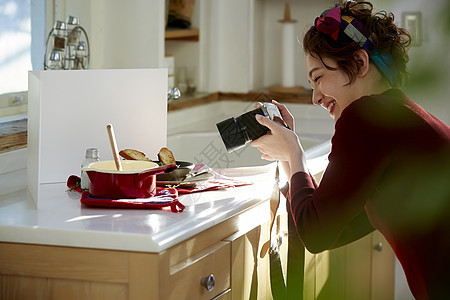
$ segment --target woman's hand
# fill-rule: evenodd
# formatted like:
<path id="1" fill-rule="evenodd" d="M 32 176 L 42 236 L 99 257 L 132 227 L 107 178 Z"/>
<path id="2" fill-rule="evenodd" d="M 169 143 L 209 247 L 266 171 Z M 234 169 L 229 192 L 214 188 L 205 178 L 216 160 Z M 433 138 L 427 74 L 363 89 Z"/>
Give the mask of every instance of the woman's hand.
<path id="1" fill-rule="evenodd" d="M 302 147 L 295 132 L 268 118 L 260 115 L 256 115 L 256 120 L 261 124 L 269 128 L 270 132 L 251 142 L 250 144 L 252 147 L 256 147 L 263 153 L 261 158 L 267 160 L 274 160 L 285 161 L 289 163 L 291 175 L 299 171 L 306 171 L 306 164 Z M 287 111 L 288 122 L 286 122 L 289 126 L 294 125 L 292 116 L 283 105 L 285 113 Z M 282 114 L 283 118 L 286 116 Z"/>
<path id="2" fill-rule="evenodd" d="M 279 103 L 275 100 L 272 100 L 272 103 L 277 106 L 279 110 L 286 125 L 288 125 L 291 130 L 295 131 L 295 127 L 294 118 L 290 112 L 288 110 L 285 105 Z"/>
<path id="3" fill-rule="evenodd" d="M 281 104 L 275 100 L 272 100 L 272 104 L 276 105 L 280 112 L 283 120 L 287 126 L 291 129 L 295 131 L 295 127 L 294 118 L 290 112 L 288 110 L 285 105 Z M 263 105 L 261 102 L 257 102 L 255 106 L 257 108 L 261 107 Z"/>

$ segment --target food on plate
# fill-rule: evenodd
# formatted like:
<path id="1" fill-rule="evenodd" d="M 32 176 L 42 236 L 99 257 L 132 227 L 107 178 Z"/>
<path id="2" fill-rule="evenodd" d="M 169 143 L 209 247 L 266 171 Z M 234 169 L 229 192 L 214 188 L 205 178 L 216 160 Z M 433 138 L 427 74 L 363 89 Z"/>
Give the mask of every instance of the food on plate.
<path id="1" fill-rule="evenodd" d="M 161 148 L 158 154 L 158 158 L 161 163 L 165 165 L 174 164 L 176 164 L 176 161 L 173 154 L 168 148 L 164 147 L 162 148 Z"/>
<path id="2" fill-rule="evenodd" d="M 136 160 L 147 161 L 151 161 L 150 159 L 146 157 L 146 155 L 142 152 L 137 150 L 131 149 L 124 149 L 119 152 L 119 155 L 125 159 L 130 160 Z"/>

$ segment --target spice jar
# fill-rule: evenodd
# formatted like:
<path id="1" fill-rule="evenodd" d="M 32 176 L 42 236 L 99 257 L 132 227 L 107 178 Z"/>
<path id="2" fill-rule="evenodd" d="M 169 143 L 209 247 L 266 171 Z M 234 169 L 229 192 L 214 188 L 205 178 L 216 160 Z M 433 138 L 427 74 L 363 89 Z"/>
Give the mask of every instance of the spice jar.
<path id="1" fill-rule="evenodd" d="M 49 57 L 48 64 L 47 68 L 51 70 L 59 70 L 64 69 L 63 52 L 64 51 L 56 50 L 52 50 Z"/>
<path id="2" fill-rule="evenodd" d="M 82 70 L 87 68 L 86 61 L 87 61 L 86 46 L 84 41 L 80 41 L 78 44 L 76 51 L 75 61 L 74 65 L 74 69 Z"/>
<path id="3" fill-rule="evenodd" d="M 65 22 L 61 21 L 56 21 L 53 28 L 53 32 L 52 37 L 53 35 L 53 49 L 56 50 L 62 50 L 62 52 L 65 48 L 67 37 L 67 27 Z"/>
<path id="4" fill-rule="evenodd" d="M 76 53 L 76 48 L 77 42 L 81 34 L 81 30 L 79 24 L 79 20 L 77 17 L 69 16 L 67 20 L 67 44 L 65 52 L 66 57 L 65 58 L 65 69 L 69 70 L 74 69 Z"/>
<path id="5" fill-rule="evenodd" d="M 89 148 L 86 150 L 85 159 L 81 164 L 81 168 L 83 168 L 94 162 L 100 161 L 99 156 L 99 152 L 97 148 Z M 83 191 L 87 191 L 89 190 L 90 182 L 89 178 L 86 172 L 82 170 L 81 173 L 81 190 Z"/>

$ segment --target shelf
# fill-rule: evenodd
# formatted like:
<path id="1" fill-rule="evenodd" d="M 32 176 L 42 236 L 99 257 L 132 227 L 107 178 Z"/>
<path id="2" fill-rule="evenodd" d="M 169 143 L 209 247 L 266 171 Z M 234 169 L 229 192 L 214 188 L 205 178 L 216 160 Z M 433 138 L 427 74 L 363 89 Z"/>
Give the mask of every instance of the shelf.
<path id="1" fill-rule="evenodd" d="M 194 41 L 198 41 L 199 39 L 199 29 L 197 28 L 186 29 L 172 28 L 167 28 L 165 32 L 165 39 L 168 40 L 181 40 Z"/>

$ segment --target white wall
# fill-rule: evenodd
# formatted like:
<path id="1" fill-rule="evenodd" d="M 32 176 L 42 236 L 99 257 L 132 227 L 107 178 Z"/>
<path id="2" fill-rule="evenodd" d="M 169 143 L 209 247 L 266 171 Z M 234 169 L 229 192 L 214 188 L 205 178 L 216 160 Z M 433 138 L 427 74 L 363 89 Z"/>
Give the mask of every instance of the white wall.
<path id="1" fill-rule="evenodd" d="M 130 1 L 110 0 L 54 0 L 62 5 L 65 16 L 74 15 L 78 16 L 90 35 L 92 49 L 91 68 L 128 68 L 161 67 L 165 53 L 176 55 L 175 67 L 186 66 L 189 74 L 194 77 L 199 90 L 211 92 L 216 91 L 227 91 L 242 92 L 268 87 L 281 82 L 281 24 L 277 21 L 283 18 L 285 1 L 277 0 L 236 0 L 223 2 L 219 0 L 197 0 L 193 20 L 194 26 L 201 29 L 199 42 L 164 42 L 163 32 L 164 24 L 164 0 L 134 0 Z M 441 119 L 450 124 L 450 103 L 447 99 L 450 91 L 449 80 L 449 33 L 444 31 L 442 23 L 449 9 L 441 9 L 449 1 L 445 0 L 435 0 L 432 5 L 422 0 L 373 0 L 376 10 L 382 9 L 394 12 L 397 24 L 401 26 L 402 12 L 421 11 L 423 24 L 422 23 L 423 40 L 422 47 L 411 47 L 409 68 L 411 75 L 410 84 L 403 87 L 408 96 Z M 336 2 L 332 0 L 296 1 L 290 0 L 291 17 L 297 20 L 295 27 L 299 42 L 296 50 L 298 54 L 295 58 L 295 83 L 308 88 L 301 42 L 305 31 L 312 25 L 314 20 L 323 10 L 332 6 Z"/>
<path id="2" fill-rule="evenodd" d="M 69 15 L 78 16 L 89 35 L 92 49 L 91 68 L 130 68 L 163 67 L 164 47 L 167 53 L 176 54 L 176 66 L 186 66 L 193 75 L 200 90 L 212 92 L 217 90 L 241 92 L 268 87 L 281 82 L 281 24 L 277 21 L 283 18 L 285 1 L 281 0 L 235 0 L 231 1 L 213 0 L 197 0 L 193 18 L 194 26 L 201 27 L 200 42 L 172 42 L 164 43 L 164 0 L 132 0 L 128 1 L 116 0 L 33 0 L 33 4 L 46 1 L 46 26 L 50 28 L 54 20 L 53 15 L 64 19 Z M 424 39 L 421 47 L 411 47 L 409 68 L 411 75 L 411 83 L 403 88 L 412 99 L 450 125 L 450 103 L 447 99 L 450 91 L 449 79 L 450 56 L 449 52 L 450 34 L 442 29 L 444 19 L 448 17 L 448 9 L 442 8 L 449 0 L 434 0 L 432 5 L 426 0 L 373 0 L 376 10 L 384 9 L 395 13 L 397 23 L 401 25 L 401 16 L 404 11 L 422 11 L 422 30 Z M 291 17 L 297 20 L 296 33 L 300 42 L 305 31 L 312 25 L 314 20 L 323 10 L 332 6 L 335 0 L 291 0 Z M 295 62 L 295 81 L 297 85 L 309 87 L 305 73 L 304 55 L 299 42 Z"/>
<path id="3" fill-rule="evenodd" d="M 259 0 L 265 2 L 265 25 L 264 29 L 265 33 L 264 52 L 264 86 L 269 86 L 281 83 L 281 41 L 282 25 L 277 21 L 284 18 L 284 9 L 285 1 L 263 0 Z M 309 88 L 310 87 L 305 73 L 305 60 L 301 44 L 304 34 L 309 27 L 313 25 L 314 19 L 327 8 L 332 7 L 334 1 L 326 0 L 303 1 L 290 1 L 291 18 L 298 21 L 295 25 L 297 38 L 299 40 L 296 51 L 298 54 L 295 58 L 295 84 Z"/>
<path id="4" fill-rule="evenodd" d="M 69 15 L 79 17 L 81 26 L 88 32 L 91 49 L 91 69 L 136 68 L 155 68 L 163 66 L 164 58 L 164 34 L 165 4 L 164 0 L 98 0 L 94 1 L 84 0 L 55 0 L 55 4 L 60 5 L 59 11 L 55 9 L 54 15 L 65 21 Z"/>
<path id="5" fill-rule="evenodd" d="M 402 12 L 422 12 L 422 28 L 423 38 L 422 45 L 418 47 L 411 47 L 409 51 L 410 59 L 408 66 L 410 74 L 410 83 L 402 88 L 412 100 L 419 103 L 426 109 L 450 125 L 450 79 L 449 75 L 450 63 L 450 32 L 445 32 L 445 18 L 449 18 L 448 12 L 450 8 L 448 0 L 434 0 L 431 6 L 429 1 L 419 0 L 371 0 L 375 7 L 375 11 L 383 10 L 394 12 L 396 24 L 402 26 Z M 284 6 L 285 1 L 267 0 L 257 0 L 264 1 L 265 10 L 264 31 L 264 77 L 263 86 L 267 87 L 281 82 L 281 26 L 277 21 L 283 18 Z M 332 6 L 336 1 L 326 0 L 302 1 L 290 1 L 291 9 L 291 18 L 296 19 L 296 32 L 301 43 L 305 31 L 312 25 L 315 18 L 324 10 Z M 296 84 L 309 88 L 305 72 L 304 55 L 302 51 L 302 46 L 299 42 L 297 51 L 295 80 Z"/>
<path id="6" fill-rule="evenodd" d="M 422 16 L 422 42 L 420 47 L 411 47 L 409 51 L 410 59 L 408 67 L 410 74 L 410 82 L 403 89 L 412 100 L 418 103 L 433 114 L 450 125 L 450 71 L 450 34 L 448 26 L 450 18 L 449 12 L 450 4 L 449 0 L 433 0 L 432 2 L 420 0 L 397 0 L 393 1 L 385 0 L 376 0 L 376 7 L 391 11 L 395 14 L 397 23 L 402 25 L 402 13 L 407 12 L 421 12 Z"/>

